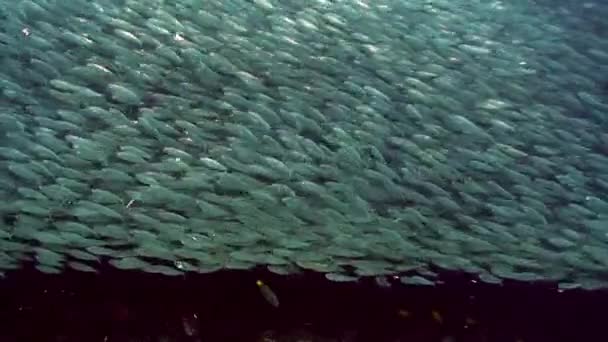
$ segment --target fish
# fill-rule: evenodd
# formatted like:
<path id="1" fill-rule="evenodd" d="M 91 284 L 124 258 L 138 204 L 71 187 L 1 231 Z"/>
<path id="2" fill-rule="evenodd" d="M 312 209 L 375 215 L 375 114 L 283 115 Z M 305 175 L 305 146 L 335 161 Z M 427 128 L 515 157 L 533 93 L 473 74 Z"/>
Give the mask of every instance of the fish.
<path id="1" fill-rule="evenodd" d="M 257 279 L 256 284 L 259 289 L 261 294 L 266 301 L 272 306 L 276 308 L 278 308 L 280 304 L 278 297 L 274 291 L 267 285 L 262 281 Z"/>

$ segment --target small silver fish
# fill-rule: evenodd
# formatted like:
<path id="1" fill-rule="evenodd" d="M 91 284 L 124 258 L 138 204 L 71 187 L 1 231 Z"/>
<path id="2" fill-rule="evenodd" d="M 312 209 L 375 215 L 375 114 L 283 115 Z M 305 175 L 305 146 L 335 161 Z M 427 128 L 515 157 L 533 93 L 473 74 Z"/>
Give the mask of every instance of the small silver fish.
<path id="1" fill-rule="evenodd" d="M 274 307 L 277 308 L 279 307 L 279 300 L 277 296 L 271 288 L 265 284 L 260 280 L 257 280 L 256 283 L 259 288 L 262 295 L 267 302 Z"/>

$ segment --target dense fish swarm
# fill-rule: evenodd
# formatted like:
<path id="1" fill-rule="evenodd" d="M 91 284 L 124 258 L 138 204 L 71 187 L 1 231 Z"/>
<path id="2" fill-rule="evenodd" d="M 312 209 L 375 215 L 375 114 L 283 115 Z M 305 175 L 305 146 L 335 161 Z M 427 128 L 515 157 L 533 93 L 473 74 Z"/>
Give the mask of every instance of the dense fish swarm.
<path id="1" fill-rule="evenodd" d="M 583 42 L 573 22 L 571 30 L 559 24 L 567 9 L 552 14 L 537 8 L 503 1 L 413 1 L 143 0 L 23 0 L 3 2 L 0 117 L 0 211 L 5 217 L 0 234 L 0 270 L 16 269 L 24 261 L 34 261 L 41 272 L 58 273 L 67 267 L 93 273 L 104 259 L 117 268 L 169 274 L 251 268 L 262 264 L 280 275 L 314 269 L 335 282 L 414 271 L 418 273 L 400 278 L 406 284 L 433 285 L 435 276 L 428 266 L 477 274 L 482 282 L 499 283 L 501 279 L 561 281 L 562 287 L 604 287 L 608 282 L 608 152 L 606 80 L 608 73 L 608 37 L 588 35 Z"/>

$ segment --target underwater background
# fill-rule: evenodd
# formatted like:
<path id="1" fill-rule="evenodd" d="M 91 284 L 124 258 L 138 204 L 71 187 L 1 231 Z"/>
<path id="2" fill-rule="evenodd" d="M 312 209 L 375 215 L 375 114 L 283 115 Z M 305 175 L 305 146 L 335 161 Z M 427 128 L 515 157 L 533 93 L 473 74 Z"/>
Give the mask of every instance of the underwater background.
<path id="1" fill-rule="evenodd" d="M 436 287 L 482 286 L 493 300 L 510 286 L 537 287 L 565 296 L 604 292 L 608 284 L 608 28 L 606 3 L 570 1 L 324 0 L 304 1 L 252 0 L 203 1 L 187 0 L 17 0 L 0 2 L 0 264 L 5 290 L 64 293 L 75 284 L 88 284 L 88 299 L 99 295 L 100 284 L 161 283 L 141 296 L 173 298 L 162 284 L 189 283 L 175 292 L 197 293 L 195 284 L 207 283 L 204 295 L 232 307 L 248 300 L 227 303 L 226 293 L 252 293 L 252 300 L 277 318 L 294 280 L 312 303 L 362 289 L 365 295 L 352 295 L 375 306 L 384 301 L 404 320 L 417 316 L 402 307 L 394 291 L 408 290 L 409 303 L 431 295 Z M 202 319 L 190 309 L 176 314 L 184 340 L 246 340 L 243 336 L 204 338 Z M 447 325 L 445 315 L 431 305 L 426 316 L 433 327 Z M 471 327 L 481 320 L 463 314 L 457 325 Z M 428 340 L 462 340 L 442 331 Z M 121 302 L 108 311 L 112 316 L 129 306 Z M 2 315 L 10 316 L 24 296 L 15 301 Z M 514 333 L 504 341 L 524 341 Z"/>

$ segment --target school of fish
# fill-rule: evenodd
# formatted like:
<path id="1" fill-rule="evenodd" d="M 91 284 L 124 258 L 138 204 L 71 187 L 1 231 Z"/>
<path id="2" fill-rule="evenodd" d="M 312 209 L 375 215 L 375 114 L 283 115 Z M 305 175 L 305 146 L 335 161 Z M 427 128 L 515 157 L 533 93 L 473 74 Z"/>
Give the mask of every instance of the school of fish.
<path id="1" fill-rule="evenodd" d="M 174 275 L 263 266 L 280 275 L 306 270 L 322 272 L 333 281 L 356 281 L 359 277 L 401 274 L 405 284 L 434 285 L 435 268 L 471 273 L 484 282 L 554 280 L 564 288 L 600 288 L 608 284 L 608 96 L 608 37 L 590 32 L 574 19 L 568 19 L 569 9 L 503 1 L 399 0 L 281 0 L 14 0 L 0 3 L 0 197 L 0 225 L 0 271 L 14 270 L 31 261 L 41 272 L 60 273 L 67 268 L 94 273 L 103 261 L 122 269 Z M 597 6 L 589 16 L 606 17 L 608 10 Z"/>

